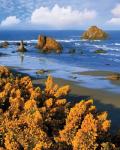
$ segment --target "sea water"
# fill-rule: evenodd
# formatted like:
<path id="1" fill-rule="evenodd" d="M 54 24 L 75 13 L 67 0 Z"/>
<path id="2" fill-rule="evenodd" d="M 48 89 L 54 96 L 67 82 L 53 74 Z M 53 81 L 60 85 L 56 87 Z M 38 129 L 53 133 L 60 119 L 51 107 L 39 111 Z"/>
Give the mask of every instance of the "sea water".
<path id="1" fill-rule="evenodd" d="M 40 75 L 36 75 L 36 71 L 42 69 L 49 70 L 51 75 L 58 78 L 61 78 L 73 81 L 77 84 L 85 86 L 91 88 L 95 88 L 107 90 L 114 92 L 120 92 L 120 86 L 114 85 L 108 80 L 101 80 L 100 76 L 95 77 L 95 76 L 84 75 L 84 76 L 79 73 L 86 71 L 98 70 L 105 71 L 120 72 L 120 31 L 105 31 L 109 34 L 109 38 L 106 40 L 100 40 L 90 41 L 81 39 L 82 33 L 85 31 L 67 31 L 63 30 L 55 31 L 48 30 L 44 31 L 44 30 L 40 31 L 36 30 L 24 31 L 26 30 L 20 31 L 22 30 L 8 31 L 2 30 L 0 33 L 0 43 L 7 40 L 10 44 L 8 48 L 0 48 L 1 57 L 0 58 L 0 65 L 11 66 L 22 72 L 27 73 L 35 77 L 42 77 L 48 74 Z M 38 35 L 44 35 L 52 37 L 62 44 L 63 48 L 63 52 L 60 54 L 51 53 L 49 54 L 44 54 L 40 53 L 40 51 L 35 48 L 37 41 Z M 17 52 L 17 47 L 16 43 L 21 41 L 19 40 L 23 40 L 27 45 L 26 47 L 28 51 L 25 53 L 21 53 Z M 97 54 L 93 52 L 98 49 L 102 49 L 107 52 L 103 54 Z M 68 52 L 72 49 L 75 49 L 75 53 L 71 54 Z"/>

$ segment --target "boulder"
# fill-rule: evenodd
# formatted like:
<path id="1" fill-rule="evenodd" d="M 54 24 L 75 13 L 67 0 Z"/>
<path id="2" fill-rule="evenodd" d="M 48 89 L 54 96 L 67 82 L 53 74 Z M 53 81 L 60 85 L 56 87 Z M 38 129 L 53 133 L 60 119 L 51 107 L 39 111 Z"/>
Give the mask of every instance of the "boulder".
<path id="1" fill-rule="evenodd" d="M 116 73 L 116 74 L 109 75 L 107 78 L 107 79 L 112 80 L 120 80 L 120 73 Z"/>
<path id="2" fill-rule="evenodd" d="M 40 69 L 42 70 L 37 70 L 36 74 L 44 74 L 50 72 L 48 70 Z"/>
<path id="3" fill-rule="evenodd" d="M 102 49 L 97 49 L 99 50 L 95 50 L 94 53 L 98 54 L 102 54 L 107 53 L 107 51 Z"/>
<path id="4" fill-rule="evenodd" d="M 60 43 L 53 39 L 53 38 L 40 35 L 38 38 L 38 42 L 36 46 L 36 48 L 41 49 L 43 53 L 44 52 L 47 53 L 45 52 L 50 52 L 55 51 L 57 53 L 61 53 L 62 51 L 62 47 Z"/>
<path id="5" fill-rule="evenodd" d="M 68 53 L 71 54 L 72 54 L 76 53 L 76 49 L 72 48 L 74 49 L 70 49 Z"/>
<path id="6" fill-rule="evenodd" d="M 24 43 L 25 42 L 21 41 L 19 46 L 18 49 L 19 52 L 26 52 L 28 50 L 24 47 Z"/>
<path id="7" fill-rule="evenodd" d="M 83 33 L 82 37 L 83 39 L 94 40 L 103 40 L 107 38 L 108 36 L 106 32 L 105 32 L 101 29 L 96 26 L 91 26 L 87 31 Z"/>
<path id="8" fill-rule="evenodd" d="M 5 41 L 0 44 L 0 48 L 7 48 L 9 45 L 10 44 L 6 41 Z"/>

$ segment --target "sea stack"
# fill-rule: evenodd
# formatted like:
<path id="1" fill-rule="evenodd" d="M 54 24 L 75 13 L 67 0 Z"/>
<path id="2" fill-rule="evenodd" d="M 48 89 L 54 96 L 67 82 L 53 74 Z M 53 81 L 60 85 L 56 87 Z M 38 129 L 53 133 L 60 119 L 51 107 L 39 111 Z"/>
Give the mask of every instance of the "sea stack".
<path id="1" fill-rule="evenodd" d="M 83 39 L 94 40 L 103 40 L 107 38 L 108 36 L 106 32 L 105 32 L 101 29 L 96 26 L 91 26 L 87 31 L 83 33 L 82 37 Z"/>
<path id="2" fill-rule="evenodd" d="M 42 36 L 44 35 L 39 35 L 38 40 L 38 44 L 37 42 L 36 48 L 40 49 L 44 52 L 46 53 L 49 52 L 55 51 L 57 53 L 61 53 L 63 48 L 62 49 L 62 45 L 54 39 L 50 37 Z"/>
<path id="3" fill-rule="evenodd" d="M 22 39 L 18 48 L 18 51 L 21 52 L 26 52 L 28 50 L 24 47 L 24 43 Z"/>

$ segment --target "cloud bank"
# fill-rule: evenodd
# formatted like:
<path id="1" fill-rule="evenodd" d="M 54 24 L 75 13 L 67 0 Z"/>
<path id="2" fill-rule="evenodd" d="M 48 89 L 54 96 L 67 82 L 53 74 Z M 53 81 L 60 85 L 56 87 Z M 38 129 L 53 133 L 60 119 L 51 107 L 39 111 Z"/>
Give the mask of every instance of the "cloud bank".
<path id="1" fill-rule="evenodd" d="M 111 12 L 113 16 L 109 21 L 106 21 L 110 24 L 115 25 L 120 25 L 120 4 L 117 4 L 116 7 L 111 10 Z"/>
<path id="2" fill-rule="evenodd" d="M 20 19 L 15 16 L 10 16 L 8 17 L 4 20 L 2 21 L 0 25 L 3 27 L 8 26 L 13 26 L 19 24 L 21 22 Z"/>
<path id="3" fill-rule="evenodd" d="M 63 7 L 58 6 L 60 5 L 56 5 L 51 9 L 48 8 L 50 7 L 41 7 L 38 9 L 34 10 L 31 16 L 31 23 L 37 25 L 47 25 L 53 27 L 58 27 L 63 28 L 69 26 L 78 26 L 82 24 L 86 21 L 94 19 L 96 16 L 96 11 L 94 10 L 89 10 L 85 9 L 82 11 L 77 10 L 73 10 L 71 6 Z"/>

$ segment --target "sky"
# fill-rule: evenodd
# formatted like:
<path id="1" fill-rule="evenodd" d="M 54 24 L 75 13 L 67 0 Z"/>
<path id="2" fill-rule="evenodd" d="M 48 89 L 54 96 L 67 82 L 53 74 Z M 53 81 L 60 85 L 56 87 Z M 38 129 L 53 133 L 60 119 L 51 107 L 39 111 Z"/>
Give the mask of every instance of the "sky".
<path id="1" fill-rule="evenodd" d="M 120 0 L 0 0 L 0 29 L 49 29 L 47 30 L 54 29 L 60 29 L 58 30 L 65 29 L 80 30 L 88 28 L 90 26 L 95 25 L 101 28 L 108 30 L 120 30 Z"/>

